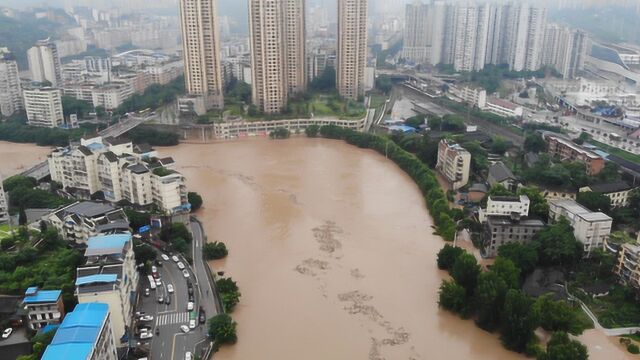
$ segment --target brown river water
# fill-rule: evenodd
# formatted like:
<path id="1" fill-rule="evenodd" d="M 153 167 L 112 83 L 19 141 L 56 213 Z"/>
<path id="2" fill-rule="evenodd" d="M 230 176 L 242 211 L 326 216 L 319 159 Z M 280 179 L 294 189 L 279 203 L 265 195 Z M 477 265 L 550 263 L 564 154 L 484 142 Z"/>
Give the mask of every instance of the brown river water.
<path id="1" fill-rule="evenodd" d="M 226 260 L 210 263 L 216 271 L 223 270 L 238 282 L 243 296 L 232 316 L 238 323 L 238 344 L 221 348 L 215 359 L 228 360 L 279 359 L 284 360 L 399 359 L 525 359 L 521 356 L 503 349 L 497 336 L 480 330 L 469 320 L 463 320 L 437 308 L 437 293 L 441 280 L 448 275 L 436 268 L 436 253 L 445 244 L 440 237 L 432 234 L 432 222 L 419 191 L 411 179 L 391 162 L 372 151 L 359 149 L 338 141 L 297 138 L 286 140 L 251 139 L 203 145 L 187 144 L 158 150 L 164 156 L 173 156 L 182 172 L 187 176 L 189 188 L 202 194 L 205 204 L 198 214 L 203 221 L 209 241 L 224 241 L 231 252 Z M 38 160 L 41 148 L 0 142 L 0 170 L 7 176 Z M 590 349 L 591 359 L 602 360 L 632 359 L 611 339 L 592 329 L 580 338 Z"/>
<path id="2" fill-rule="evenodd" d="M 17 174 L 46 159 L 48 154 L 51 152 L 51 148 L 37 146 L 33 144 L 20 144 L 0 141 L 0 175 L 4 178 Z"/>

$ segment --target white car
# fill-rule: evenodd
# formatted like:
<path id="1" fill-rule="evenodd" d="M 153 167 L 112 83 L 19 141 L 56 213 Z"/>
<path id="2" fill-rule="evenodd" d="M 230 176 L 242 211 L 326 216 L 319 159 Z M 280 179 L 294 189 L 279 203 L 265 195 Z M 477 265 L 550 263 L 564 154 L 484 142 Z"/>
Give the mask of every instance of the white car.
<path id="1" fill-rule="evenodd" d="M 181 325 L 180 328 L 181 331 L 185 333 L 188 333 L 190 330 L 188 326 L 186 325 Z"/>
<path id="2" fill-rule="evenodd" d="M 179 262 L 179 258 L 177 256 L 173 255 L 171 258 L 174 262 L 178 263 Z"/>
<path id="3" fill-rule="evenodd" d="M 196 323 L 195 319 L 191 319 L 189 322 L 189 327 L 190 329 L 194 329 L 196 327 Z"/>
<path id="4" fill-rule="evenodd" d="M 170 258 L 165 254 L 161 254 L 161 258 L 165 261 L 169 261 Z"/>
<path id="5" fill-rule="evenodd" d="M 135 313 L 135 316 L 138 317 L 142 316 L 146 314 L 147 313 L 143 311 L 139 311 Z"/>
<path id="6" fill-rule="evenodd" d="M 5 339 L 6 339 L 12 334 L 13 330 L 12 328 L 6 328 L 2 333 L 2 338 Z"/>
<path id="7" fill-rule="evenodd" d="M 185 355 L 185 360 L 193 360 L 193 356 L 191 352 L 186 352 Z"/>
<path id="8" fill-rule="evenodd" d="M 153 316 L 149 315 L 145 315 L 141 317 L 140 316 L 140 321 L 146 322 L 151 321 L 153 321 Z"/>
<path id="9" fill-rule="evenodd" d="M 150 332 L 144 332 L 140 334 L 140 339 L 149 339 L 153 337 L 153 334 Z"/>
<path id="10" fill-rule="evenodd" d="M 152 266 L 152 272 L 153 274 L 157 273 L 157 268 L 154 264 L 154 266 Z"/>
<path id="11" fill-rule="evenodd" d="M 157 278 L 159 279 L 155 279 L 156 286 L 162 286 L 161 279 Z"/>
<path id="12" fill-rule="evenodd" d="M 173 288 L 172 284 L 168 284 L 167 287 L 167 289 L 168 293 L 172 293 L 174 292 L 174 288 Z"/>
<path id="13" fill-rule="evenodd" d="M 190 311 L 192 311 L 194 309 L 194 305 L 193 302 L 188 302 L 187 306 L 187 310 Z"/>
<path id="14" fill-rule="evenodd" d="M 189 272 L 185 269 L 186 270 L 182 270 L 183 275 L 185 278 L 189 278 L 190 276 Z"/>
<path id="15" fill-rule="evenodd" d="M 185 268 L 185 266 L 182 262 L 178 262 L 177 265 L 180 270 L 186 269 Z"/>

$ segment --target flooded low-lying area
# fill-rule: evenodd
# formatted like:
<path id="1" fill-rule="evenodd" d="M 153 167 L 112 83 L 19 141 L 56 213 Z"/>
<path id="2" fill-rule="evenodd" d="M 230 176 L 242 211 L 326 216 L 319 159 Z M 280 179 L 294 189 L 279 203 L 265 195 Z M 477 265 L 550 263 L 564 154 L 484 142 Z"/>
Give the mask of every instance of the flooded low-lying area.
<path id="1" fill-rule="evenodd" d="M 51 151 L 51 148 L 37 146 L 33 144 L 22 144 L 0 141 L 0 175 L 4 178 L 17 174 L 42 161 L 46 160 L 47 156 Z"/>

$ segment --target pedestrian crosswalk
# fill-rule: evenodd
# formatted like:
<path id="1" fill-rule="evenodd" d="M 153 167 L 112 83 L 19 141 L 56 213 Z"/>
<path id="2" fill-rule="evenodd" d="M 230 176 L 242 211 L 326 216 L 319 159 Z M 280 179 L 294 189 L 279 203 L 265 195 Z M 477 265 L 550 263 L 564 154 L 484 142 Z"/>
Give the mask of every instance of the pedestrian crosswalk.
<path id="1" fill-rule="evenodd" d="M 189 320 L 189 312 L 182 312 L 178 313 L 174 312 L 175 313 L 169 313 L 157 315 L 157 319 L 156 326 L 159 326 L 171 324 L 188 324 Z"/>

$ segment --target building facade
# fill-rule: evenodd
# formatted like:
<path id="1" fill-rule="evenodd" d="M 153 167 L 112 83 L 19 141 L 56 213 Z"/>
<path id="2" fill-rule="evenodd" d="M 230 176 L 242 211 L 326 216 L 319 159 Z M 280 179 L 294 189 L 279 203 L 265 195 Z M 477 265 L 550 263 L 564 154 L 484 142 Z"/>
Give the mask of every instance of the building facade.
<path id="1" fill-rule="evenodd" d="M 86 202 L 77 202 L 59 209 L 45 217 L 45 220 L 55 227 L 64 239 L 79 244 L 86 244 L 89 238 L 101 234 L 108 234 L 129 233 L 129 222 L 124 212 L 121 208 L 116 208 L 110 205 L 98 202 L 84 201 Z"/>
<path id="2" fill-rule="evenodd" d="M 616 181 L 614 182 L 596 184 L 580 188 L 578 192 L 594 192 L 605 195 L 610 199 L 610 203 L 613 208 L 620 207 L 625 207 L 629 205 L 629 197 L 635 188 L 624 181 Z"/>
<path id="3" fill-rule="evenodd" d="M 486 209 L 479 209 L 479 220 L 484 223 L 488 216 L 509 216 L 516 213 L 521 218 L 527 217 L 529 213 L 530 200 L 525 194 L 520 196 L 490 196 L 488 199 Z"/>
<path id="4" fill-rule="evenodd" d="M 600 156 L 590 151 L 585 149 L 569 140 L 561 137 L 549 134 L 545 134 L 544 137 L 548 146 L 547 152 L 551 155 L 559 158 L 564 161 L 575 161 L 585 164 L 587 176 L 595 176 L 604 168 L 605 160 Z"/>
<path id="5" fill-rule="evenodd" d="M 618 280 L 623 284 L 629 285 L 637 290 L 640 290 L 640 245 L 624 243 L 620 247 L 617 253 L 617 263 L 614 268 L 614 272 L 618 276 Z"/>
<path id="6" fill-rule="evenodd" d="M 338 0 L 338 25 L 337 70 L 337 80 L 336 82 L 339 95 L 347 99 L 356 100 L 364 95 L 364 85 L 365 71 L 367 56 L 367 28 L 368 0 Z"/>
<path id="7" fill-rule="evenodd" d="M 436 168 L 449 182 L 452 190 L 456 190 L 464 186 L 468 183 L 471 159 L 471 155 L 466 149 L 455 143 L 451 143 L 446 139 L 442 139 L 439 144 L 438 151 L 438 158 Z"/>
<path id="8" fill-rule="evenodd" d="M 4 223 L 8 221 L 9 221 L 9 209 L 6 197 L 3 186 L 3 180 L 1 174 L 0 176 L 0 223 Z"/>
<path id="9" fill-rule="evenodd" d="M 75 310 L 67 315 L 54 336 L 50 345 L 48 345 L 41 359 L 46 360 L 72 359 L 95 360 L 118 360 L 116 345 L 114 339 L 111 316 L 108 305 L 103 303 L 85 303 L 76 305 Z"/>
<path id="10" fill-rule="evenodd" d="M 79 304 L 90 303 L 103 303 L 108 305 L 112 320 L 114 337 L 116 341 L 116 346 L 120 347 L 123 343 L 124 336 L 132 328 L 133 310 L 138 289 L 138 274 L 136 267 L 131 234 L 116 234 L 93 237 L 87 241 L 87 248 L 85 252 L 85 263 L 77 269 L 76 289 L 75 293 Z"/>
<path id="11" fill-rule="evenodd" d="M 549 203 L 549 221 L 556 221 L 563 217 L 567 219 L 573 228 L 576 239 L 583 243 L 585 252 L 589 252 L 594 249 L 603 249 L 604 246 L 610 235 L 612 223 L 612 218 L 601 212 L 592 212 L 573 200 L 551 200 Z"/>
<path id="12" fill-rule="evenodd" d="M 186 90 L 189 95 L 201 97 L 206 110 L 214 108 L 220 109 L 224 106 L 223 93 L 223 82 L 221 68 L 219 29 L 216 0 L 180 0 L 180 12 L 182 31 L 182 39 Z"/>
<path id="13" fill-rule="evenodd" d="M 542 64 L 551 66 L 562 75 L 563 79 L 574 79 L 579 71 L 584 70 L 584 64 L 588 50 L 588 34 L 582 30 L 572 29 L 554 24 L 552 24 L 546 27 Z"/>
<path id="14" fill-rule="evenodd" d="M 497 256 L 499 247 L 512 242 L 527 243 L 531 241 L 537 232 L 544 228 L 545 224 L 541 220 L 535 219 L 530 219 L 511 214 L 513 215 L 493 215 L 487 216 L 484 228 L 483 249 L 484 256 L 493 257 Z"/>
<path id="15" fill-rule="evenodd" d="M 430 44 L 429 17 L 429 5 L 420 3 L 414 3 L 405 5 L 405 26 L 403 44 L 402 57 L 417 63 L 424 63 L 428 61 L 428 55 Z"/>
<path id="16" fill-rule="evenodd" d="M 305 20 L 305 9 L 304 0 L 249 0 L 249 24 L 251 40 L 252 88 L 252 102 L 262 111 L 268 114 L 279 113 L 286 107 L 289 97 L 306 89 Z"/>
<path id="17" fill-rule="evenodd" d="M 29 287 L 25 292 L 23 302 L 24 307 L 26 311 L 30 329 L 37 331 L 50 324 L 59 324 L 64 317 L 65 313 L 61 290 L 42 290 L 37 287 Z"/>
<path id="18" fill-rule="evenodd" d="M 25 90 L 23 92 L 25 109 L 27 116 L 28 124 L 32 126 L 53 128 L 61 126 L 64 122 L 64 117 L 62 105 L 62 92 L 58 89 L 47 87 Z"/>
<path id="19" fill-rule="evenodd" d="M 30 48 L 27 52 L 29 67 L 32 79 L 37 82 L 50 82 L 52 87 L 59 87 L 63 85 L 62 72 L 62 68 L 60 58 L 58 54 L 57 47 L 53 42 L 48 39 L 37 41 L 34 47 Z"/>
<path id="20" fill-rule="evenodd" d="M 17 63 L 12 54 L 5 48 L 0 48 L 0 116 L 8 117 L 21 110 L 24 108 L 22 94 L 22 90 Z"/>

